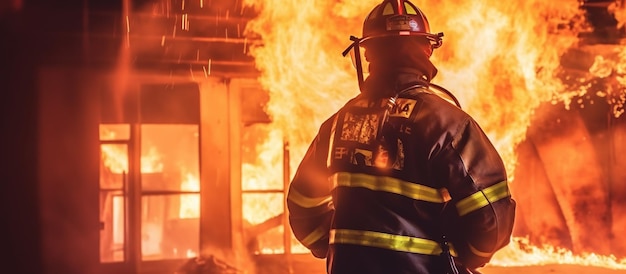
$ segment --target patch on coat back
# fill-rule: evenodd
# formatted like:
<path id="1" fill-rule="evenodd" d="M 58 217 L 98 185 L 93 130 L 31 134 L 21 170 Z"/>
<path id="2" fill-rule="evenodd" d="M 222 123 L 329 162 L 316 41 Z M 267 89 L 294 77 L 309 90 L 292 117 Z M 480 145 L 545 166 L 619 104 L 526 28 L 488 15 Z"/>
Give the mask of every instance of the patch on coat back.
<path id="1" fill-rule="evenodd" d="M 343 125 L 341 131 L 340 139 L 344 141 L 355 141 L 359 143 L 366 144 L 371 144 L 375 140 L 378 130 L 379 118 L 379 114 L 355 114 L 348 112 L 344 118 Z"/>
<path id="2" fill-rule="evenodd" d="M 372 151 L 360 149 L 355 149 L 355 152 L 351 160 L 352 164 L 358 165 L 361 166 L 372 166 L 372 163 L 373 155 Z"/>
<path id="3" fill-rule="evenodd" d="M 404 98 L 398 98 L 395 105 L 390 112 L 390 117 L 400 117 L 409 118 L 416 104 L 416 100 Z"/>

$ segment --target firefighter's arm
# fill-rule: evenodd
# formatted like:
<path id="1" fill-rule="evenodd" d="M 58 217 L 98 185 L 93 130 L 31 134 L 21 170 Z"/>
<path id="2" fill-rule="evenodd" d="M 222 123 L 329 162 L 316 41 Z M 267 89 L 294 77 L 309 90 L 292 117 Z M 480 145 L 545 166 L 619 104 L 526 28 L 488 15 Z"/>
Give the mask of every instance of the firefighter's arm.
<path id="1" fill-rule="evenodd" d="M 318 135 L 312 143 L 300 164 L 289 187 L 289 191 L 287 197 L 287 202 L 290 224 L 294 234 L 301 244 L 310 249 L 314 256 L 318 258 L 325 258 L 328 248 L 328 240 L 332 215 L 334 210 L 332 206 L 332 202 L 328 180 L 328 173 L 322 153 L 320 151 L 324 146 L 320 144 L 320 139 Z"/>
<path id="2" fill-rule="evenodd" d="M 468 267 L 473 268 L 480 267 L 489 262 L 494 253 L 509 243 L 513 228 L 515 213 L 515 202 L 511 197 L 508 186 L 507 175 L 502 159 L 490 141 L 475 121 L 469 118 L 451 138 L 447 146 L 443 148 L 438 159 L 437 168 L 438 178 L 447 178 L 447 188 L 452 198 L 452 209 L 450 213 L 452 221 L 448 225 L 450 237 L 461 262 Z"/>

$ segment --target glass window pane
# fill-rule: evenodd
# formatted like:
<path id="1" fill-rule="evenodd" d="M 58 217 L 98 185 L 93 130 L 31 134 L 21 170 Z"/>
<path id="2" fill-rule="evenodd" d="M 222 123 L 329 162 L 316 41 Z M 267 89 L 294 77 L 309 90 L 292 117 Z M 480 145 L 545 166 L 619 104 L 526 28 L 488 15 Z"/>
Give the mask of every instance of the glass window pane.
<path id="1" fill-rule="evenodd" d="M 142 191 L 159 190 L 168 190 L 172 191 L 189 190 L 199 191 L 199 138 L 197 125 L 142 125 L 141 132 L 141 159 Z"/>
<path id="2" fill-rule="evenodd" d="M 252 225 L 259 224 L 282 213 L 284 208 L 283 193 L 243 193 L 242 202 L 243 200 L 243 216 L 245 221 Z"/>
<path id="3" fill-rule="evenodd" d="M 112 188 L 121 189 L 124 178 L 128 172 L 128 146 L 125 144 L 101 144 L 100 184 L 100 187 L 105 189 Z"/>
<path id="4" fill-rule="evenodd" d="M 101 124 L 99 129 L 100 133 L 100 140 L 128 140 L 130 137 L 130 124 Z"/>
<path id="5" fill-rule="evenodd" d="M 266 124 L 254 124 L 244 127 L 242 131 L 242 190 L 246 191 L 251 190 L 281 190 L 284 188 L 283 169 L 283 138 L 282 133 Z"/>
<path id="6" fill-rule="evenodd" d="M 266 254 L 280 254 L 284 253 L 284 227 L 281 222 L 281 225 L 275 227 L 259 235 L 256 240 L 258 244 L 259 250 L 257 250 L 257 253 Z"/>
<path id="7" fill-rule="evenodd" d="M 281 215 L 284 211 L 284 172 L 283 168 L 284 154 L 284 137 L 281 131 L 268 124 L 257 123 L 248 125 L 242 129 L 242 196 L 243 206 L 242 211 L 247 233 L 250 237 L 249 245 L 255 253 L 272 254 L 285 252 L 284 244 L 284 219 Z"/>
<path id="8" fill-rule="evenodd" d="M 251 236 L 251 245 L 254 245 L 255 252 L 260 253 L 277 253 L 284 251 L 283 244 L 283 226 L 281 214 L 283 213 L 284 209 L 283 193 L 242 193 L 243 209 L 242 207 L 245 224 L 246 234 Z"/>
<path id="9" fill-rule="evenodd" d="M 155 260 L 188 258 L 197 256 L 199 247 L 200 188 L 199 179 L 199 154 L 198 125 L 169 125 L 151 124 L 141 126 L 141 174 L 142 196 L 141 219 L 142 237 L 141 247 L 143 260 Z"/>
<path id="10" fill-rule="evenodd" d="M 142 197 L 142 256 L 143 260 L 155 260 L 185 258 L 195 257 L 198 253 L 199 243 L 199 218 L 195 217 L 191 218 L 186 217 L 186 211 L 181 211 L 182 205 L 192 201 L 199 201 L 199 194 L 184 194 L 182 195 L 164 195 L 146 196 Z"/>
<path id="11" fill-rule="evenodd" d="M 126 232 L 125 227 L 126 210 L 125 205 L 125 193 L 124 191 L 128 166 L 128 148 L 126 144 L 101 144 L 101 158 L 99 182 L 100 188 L 99 202 L 100 222 L 100 262 L 118 262 L 124 260 L 125 245 L 125 236 Z"/>
<path id="12" fill-rule="evenodd" d="M 101 224 L 100 237 L 100 262 L 118 262 L 124 260 L 125 226 L 125 210 L 124 197 L 121 192 L 101 191 L 100 200 L 100 220 Z"/>

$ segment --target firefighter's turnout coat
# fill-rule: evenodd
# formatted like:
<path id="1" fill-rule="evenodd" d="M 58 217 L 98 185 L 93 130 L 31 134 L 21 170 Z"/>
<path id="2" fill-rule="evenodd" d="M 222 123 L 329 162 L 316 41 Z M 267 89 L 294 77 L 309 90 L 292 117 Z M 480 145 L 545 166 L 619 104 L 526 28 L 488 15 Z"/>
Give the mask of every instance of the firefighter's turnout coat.
<path id="1" fill-rule="evenodd" d="M 477 122 L 457 106 L 423 85 L 410 85 L 397 93 L 397 98 L 377 98 L 361 93 L 323 123 L 302 161 L 290 185 L 287 200 L 290 225 L 297 239 L 318 258 L 327 258 L 327 270 L 329 274 L 406 273 L 444 273 L 445 256 L 441 256 L 443 250 L 449 250 L 455 261 L 471 269 L 482 266 L 490 260 L 494 252 L 508 244 L 513 228 L 515 203 L 511 196 L 502 159 Z"/>

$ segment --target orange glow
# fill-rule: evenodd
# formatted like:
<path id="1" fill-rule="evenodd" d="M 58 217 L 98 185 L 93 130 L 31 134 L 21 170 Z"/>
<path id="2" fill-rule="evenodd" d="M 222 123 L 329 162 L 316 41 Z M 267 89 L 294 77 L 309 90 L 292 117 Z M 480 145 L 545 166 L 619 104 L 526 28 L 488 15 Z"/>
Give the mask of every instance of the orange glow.
<path id="1" fill-rule="evenodd" d="M 128 173 L 128 152 L 120 146 L 114 146 L 104 145 L 102 148 L 102 158 L 104 166 L 108 168 L 114 174 Z M 141 156 L 141 173 L 154 173 L 163 171 L 163 165 L 161 161 L 161 157 L 155 149 L 153 148 L 148 150 L 147 154 Z"/>
<path id="2" fill-rule="evenodd" d="M 269 137 L 263 141 L 259 140 L 257 149 L 259 153 L 255 162 L 242 164 L 242 188 L 244 191 L 251 190 L 281 190 L 284 184 L 283 179 L 283 172 L 281 168 L 283 159 L 283 140 L 280 131 L 275 130 L 267 131 L 267 126 L 259 125 L 258 130 Z M 243 211 L 242 209 L 244 219 L 251 224 L 258 224 L 282 212 L 283 210 L 283 197 L 280 195 L 260 195 L 251 193 L 244 196 Z"/>
<path id="3" fill-rule="evenodd" d="M 200 199 L 199 195 L 194 194 L 192 195 L 181 195 L 181 204 L 179 210 L 179 218 L 200 218 L 200 211 L 199 213 L 200 206 Z M 191 173 L 187 173 L 182 179 L 181 188 L 182 191 L 200 191 L 200 185 L 198 177 Z"/>
<path id="4" fill-rule="evenodd" d="M 551 73 L 559 66 L 558 56 L 575 41 L 575 36 L 552 36 L 548 34 L 554 24 L 545 24 L 545 16 L 576 13 L 577 6 L 541 1 L 511 4 L 505 1 L 484 1 L 480 3 L 457 1 L 442 1 L 436 4 L 414 1 L 427 14 L 443 15 L 429 17 L 432 32 L 444 31 L 444 46 L 435 52 L 433 60 L 440 70 L 435 82 L 455 92 L 467 112 L 473 115 L 485 129 L 505 158 L 508 170 L 513 171 L 515 166 L 514 146 L 522 140 L 534 109 L 541 102 L 550 100 L 560 86 Z M 359 93 L 355 73 L 349 58 L 341 58 L 341 53 L 349 43 L 349 35 L 359 35 L 363 18 L 379 0 L 347 2 L 325 1 L 306 2 L 262 1 L 248 0 L 249 5 L 255 5 L 261 12 L 259 17 L 248 24 L 248 30 L 263 35 L 264 46 L 252 49 L 257 65 L 263 74 L 260 80 L 271 96 L 267 109 L 274 121 L 273 125 L 286 132 L 293 151 L 292 169 L 303 152 L 320 123 L 351 97 Z M 543 13 L 520 13 L 516 10 L 538 10 L 530 7 L 542 7 Z M 293 117 L 305 117 L 306 123 Z M 547 42 L 554 47 L 543 47 Z M 563 8 L 571 6 L 569 11 Z"/>
<path id="5" fill-rule="evenodd" d="M 534 246 L 530 244 L 527 238 L 520 237 L 514 239 L 512 243 L 497 253 L 494 257 L 490 265 L 505 266 L 518 266 L 537 265 L 560 264 L 565 264 L 602 267 L 614 269 L 626 270 L 626 258 L 618 259 L 614 256 L 610 255 L 606 256 L 590 253 L 579 255 L 575 255 L 569 250 L 548 245 L 540 247 Z"/>
<path id="6" fill-rule="evenodd" d="M 545 102 L 569 104 L 573 97 L 584 94 L 586 90 L 567 91 L 556 75 L 560 65 L 560 56 L 577 42 L 577 31 L 559 27 L 580 13 L 576 1 L 567 0 L 547 1 L 536 0 L 530 1 L 434 1 L 417 0 L 412 1 L 425 12 L 430 22 L 432 32 L 444 32 L 444 45 L 433 54 L 433 61 L 440 70 L 434 82 L 450 90 L 457 96 L 465 111 L 472 115 L 481 125 L 503 157 L 514 189 L 516 181 L 512 178 L 517 162 L 515 147 L 523 141 L 536 107 Z M 363 19 L 380 0 L 352 1 L 307 1 L 245 0 L 246 4 L 253 6 L 259 11 L 259 16 L 248 24 L 247 31 L 262 35 L 263 45 L 250 49 L 262 74 L 259 81 L 270 94 L 267 110 L 273 121 L 268 127 L 284 132 L 284 136 L 277 134 L 259 138 L 261 154 L 276 155 L 282 147 L 276 143 L 283 138 L 290 142 L 290 169 L 295 170 L 306 149 L 322 122 L 359 91 L 354 69 L 349 58 L 341 58 L 341 52 L 348 46 L 350 35 L 360 36 Z M 610 256 L 585 255 L 575 256 L 568 251 L 546 246 L 540 247 L 532 246 L 523 238 L 516 238 L 511 245 L 497 254 L 493 265 L 533 265 L 551 263 L 566 263 L 624 269 L 626 263 Z M 623 68 L 623 61 L 608 61 L 599 56 L 589 74 L 604 76 L 612 65 Z M 269 163 L 256 167 L 255 174 L 274 174 L 281 163 L 276 157 Z M 614 113 L 619 116 L 624 101 L 623 96 L 615 101 L 616 107 Z"/>
<path id="7" fill-rule="evenodd" d="M 118 148 L 114 146 L 102 146 L 102 158 L 104 166 L 108 168 L 111 172 L 116 174 L 127 173 L 128 169 L 127 152 Z"/>
<path id="8" fill-rule="evenodd" d="M 165 239 L 171 242 L 167 234 L 165 223 L 173 221 L 181 223 L 185 220 L 200 218 L 200 193 L 183 193 L 179 195 L 145 195 L 142 188 L 142 212 L 144 220 L 141 227 L 142 233 L 141 251 L 143 256 L 150 258 L 161 256 L 193 257 L 197 255 L 193 249 L 181 249 L 174 247 L 163 248 Z M 129 151 L 127 145 L 113 144 L 101 144 L 101 163 L 108 173 L 118 174 L 129 173 Z M 146 187 L 145 183 L 150 180 L 150 175 L 156 175 L 158 181 L 168 177 L 162 175 L 168 170 L 164 170 L 164 160 L 172 160 L 166 157 L 166 153 L 159 152 L 158 146 L 151 146 L 143 150 L 140 161 L 142 178 L 142 187 Z M 125 224 L 126 213 L 125 205 L 126 197 L 116 195 L 111 206 L 113 211 L 112 236 L 115 244 L 123 244 L 126 231 Z M 200 192 L 200 182 L 197 174 L 187 170 L 193 167 L 183 166 L 180 173 L 168 171 L 172 174 L 180 175 L 179 180 L 173 179 L 174 188 L 179 183 L 179 190 L 185 192 Z M 129 139 L 117 137 L 115 132 L 102 125 L 100 135 L 101 140 L 108 140 Z M 157 187 L 157 192 L 167 187 L 162 185 Z M 173 211 L 172 217 L 162 218 Z M 148 190 L 153 190 L 155 186 L 148 186 Z M 104 184 L 113 184 L 107 180 Z M 164 139 L 169 136 L 159 136 Z M 174 207 L 170 210 L 167 206 Z M 120 194 L 124 191 L 120 188 Z M 148 180 L 142 176 L 147 176 Z M 122 187 L 120 182 L 118 187 Z"/>

